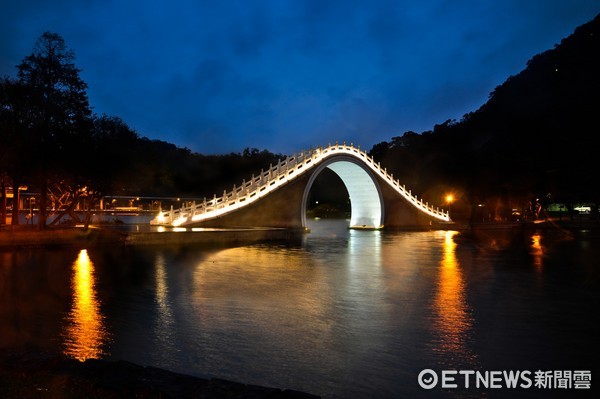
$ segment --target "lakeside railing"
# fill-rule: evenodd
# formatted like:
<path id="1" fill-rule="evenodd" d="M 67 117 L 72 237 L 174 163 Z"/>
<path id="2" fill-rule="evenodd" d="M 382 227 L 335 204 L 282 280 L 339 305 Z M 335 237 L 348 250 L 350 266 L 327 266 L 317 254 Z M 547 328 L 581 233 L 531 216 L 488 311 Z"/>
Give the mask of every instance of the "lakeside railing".
<path id="1" fill-rule="evenodd" d="M 199 202 L 194 201 L 189 205 L 177 209 L 163 210 L 150 222 L 154 225 L 163 225 L 180 226 L 212 219 L 234 211 L 251 204 L 289 182 L 297 178 L 332 156 L 339 155 L 349 155 L 360 159 L 378 176 L 417 209 L 440 221 L 450 222 L 449 212 L 433 206 L 419 198 L 415 195 L 390 174 L 377 162 L 364 151 L 352 145 L 336 144 L 300 152 L 281 160 L 275 165 L 271 165 L 267 171 L 262 170 L 258 176 L 252 175 L 249 180 L 243 180 L 240 186 L 234 185 L 231 191 L 224 191 L 220 197 L 214 196 L 210 199 L 205 198 Z"/>

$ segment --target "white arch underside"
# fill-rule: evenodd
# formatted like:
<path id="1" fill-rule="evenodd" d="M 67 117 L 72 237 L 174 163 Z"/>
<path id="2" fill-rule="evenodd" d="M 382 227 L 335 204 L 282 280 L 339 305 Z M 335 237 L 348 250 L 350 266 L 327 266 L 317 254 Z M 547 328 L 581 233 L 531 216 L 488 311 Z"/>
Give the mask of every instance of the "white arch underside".
<path id="1" fill-rule="evenodd" d="M 337 161 L 326 166 L 338 175 L 345 185 L 350 197 L 351 209 L 351 214 L 350 227 L 377 228 L 381 227 L 383 224 L 382 202 L 379 191 L 372 177 L 361 167 L 353 162 L 345 161 Z"/>

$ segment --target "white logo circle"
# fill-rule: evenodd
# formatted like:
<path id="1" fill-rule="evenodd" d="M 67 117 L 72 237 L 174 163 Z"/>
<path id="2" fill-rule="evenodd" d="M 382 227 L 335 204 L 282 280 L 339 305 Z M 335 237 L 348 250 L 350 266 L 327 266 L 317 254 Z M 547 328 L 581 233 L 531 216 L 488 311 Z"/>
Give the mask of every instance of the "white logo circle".
<path id="1" fill-rule="evenodd" d="M 438 377 L 434 370 L 428 369 L 424 369 L 419 373 L 418 378 L 418 382 L 420 386 L 424 389 L 430 389 L 434 388 L 437 384 L 438 380 Z"/>

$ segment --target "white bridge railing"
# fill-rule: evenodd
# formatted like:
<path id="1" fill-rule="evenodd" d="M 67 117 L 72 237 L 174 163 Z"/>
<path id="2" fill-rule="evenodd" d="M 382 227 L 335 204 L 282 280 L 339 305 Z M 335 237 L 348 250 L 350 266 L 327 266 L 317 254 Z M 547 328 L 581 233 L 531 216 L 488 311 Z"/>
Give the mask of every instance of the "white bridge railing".
<path id="1" fill-rule="evenodd" d="M 248 181 L 244 180 L 240 186 L 234 185 L 231 191 L 224 191 L 223 195 L 217 198 L 216 193 L 212 199 L 205 199 L 177 209 L 163 210 L 149 223 L 153 225 L 162 225 L 179 226 L 213 219 L 251 204 L 289 182 L 300 176 L 333 155 L 349 155 L 362 160 L 374 173 L 385 181 L 398 193 L 417 209 L 440 221 L 450 222 L 449 213 L 431 205 L 414 195 L 403 185 L 370 157 L 365 151 L 351 145 L 337 144 L 301 152 L 288 157 L 272 166 L 267 171 L 263 171 L 257 176 L 253 175 Z"/>

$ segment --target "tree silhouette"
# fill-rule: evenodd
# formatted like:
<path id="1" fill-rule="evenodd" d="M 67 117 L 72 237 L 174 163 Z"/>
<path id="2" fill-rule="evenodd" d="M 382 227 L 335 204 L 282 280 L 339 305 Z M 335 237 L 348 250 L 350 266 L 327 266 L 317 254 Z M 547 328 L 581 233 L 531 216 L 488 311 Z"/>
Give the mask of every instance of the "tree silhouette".
<path id="1" fill-rule="evenodd" d="M 33 116 L 28 103 L 28 87 L 18 80 L 4 77 L 0 82 L 0 132 L 0 171 L 2 171 L 2 220 L 6 219 L 6 190 L 10 181 L 14 190 L 14 195 L 12 215 L 12 224 L 16 226 L 19 222 L 18 214 L 19 210 L 19 187 L 25 182 L 36 159 L 31 149 L 34 145 L 33 136 L 28 134 L 33 124 Z"/>
<path id="2" fill-rule="evenodd" d="M 33 144 L 30 152 L 34 155 L 33 163 L 38 175 L 40 192 L 39 215 L 39 227 L 44 228 L 46 221 L 47 193 L 49 173 L 70 170 L 84 162 L 84 154 L 85 144 L 91 133 L 91 113 L 86 92 L 87 85 L 79 76 L 80 70 L 75 67 L 74 62 L 75 56 L 73 51 L 67 48 L 63 38 L 56 33 L 44 32 L 34 45 L 33 53 L 25 58 L 17 68 L 19 81 L 26 87 L 26 101 L 32 116 L 31 124 L 25 131 L 31 136 Z"/>

